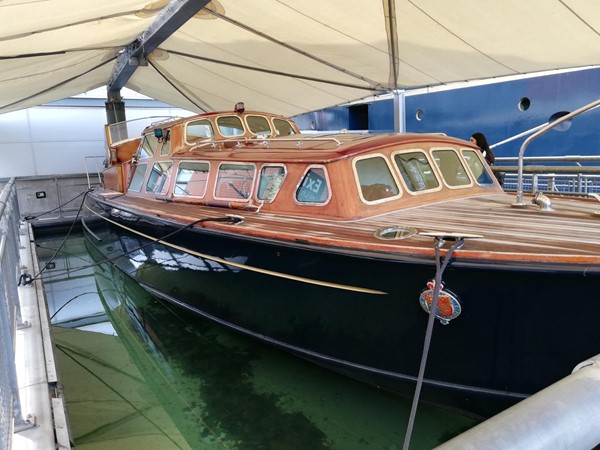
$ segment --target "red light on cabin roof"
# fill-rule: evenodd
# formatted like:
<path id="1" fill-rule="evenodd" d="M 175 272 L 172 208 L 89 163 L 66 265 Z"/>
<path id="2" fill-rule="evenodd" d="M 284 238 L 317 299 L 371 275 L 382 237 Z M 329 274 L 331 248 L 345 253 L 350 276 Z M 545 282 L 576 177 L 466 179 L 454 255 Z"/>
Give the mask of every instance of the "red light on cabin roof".
<path id="1" fill-rule="evenodd" d="M 239 113 L 243 113 L 245 110 L 245 106 L 243 102 L 239 102 L 237 103 L 236 103 L 234 108 L 234 112 Z"/>

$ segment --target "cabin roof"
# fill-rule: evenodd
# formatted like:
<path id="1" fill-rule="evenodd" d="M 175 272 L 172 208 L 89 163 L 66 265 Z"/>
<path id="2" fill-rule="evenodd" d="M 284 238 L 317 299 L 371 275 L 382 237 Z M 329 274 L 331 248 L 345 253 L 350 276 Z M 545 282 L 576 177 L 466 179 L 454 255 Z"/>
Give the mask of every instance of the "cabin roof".
<path id="1" fill-rule="evenodd" d="M 412 143 L 416 148 L 423 144 L 430 146 L 444 146 L 448 145 L 475 148 L 469 142 L 459 139 L 437 134 L 422 134 L 416 133 L 394 134 L 368 134 L 340 133 L 324 135 L 301 135 L 269 139 L 227 139 L 220 141 L 208 141 L 191 148 L 179 151 L 173 155 L 177 158 L 198 158 L 214 160 L 241 160 L 249 162 L 265 161 L 265 159 L 283 162 L 295 161 L 299 162 L 316 161 L 327 163 L 362 154 L 375 152 L 379 149 L 383 149 L 395 146 L 410 147 Z"/>

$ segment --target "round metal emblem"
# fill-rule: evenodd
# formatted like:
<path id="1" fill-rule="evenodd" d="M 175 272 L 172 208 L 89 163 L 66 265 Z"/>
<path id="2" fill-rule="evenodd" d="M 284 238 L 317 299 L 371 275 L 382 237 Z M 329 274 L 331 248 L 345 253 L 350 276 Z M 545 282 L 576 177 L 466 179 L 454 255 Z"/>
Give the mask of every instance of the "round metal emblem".
<path id="1" fill-rule="evenodd" d="M 443 282 L 440 287 L 437 305 L 435 313 L 435 317 L 440 320 L 443 325 L 447 325 L 451 320 L 457 317 L 461 314 L 462 308 L 458 296 L 451 291 L 444 288 Z M 433 301 L 435 285 L 435 281 L 432 280 L 427 283 L 427 288 L 422 290 L 419 299 L 422 308 L 428 313 L 430 312 L 430 308 Z"/>

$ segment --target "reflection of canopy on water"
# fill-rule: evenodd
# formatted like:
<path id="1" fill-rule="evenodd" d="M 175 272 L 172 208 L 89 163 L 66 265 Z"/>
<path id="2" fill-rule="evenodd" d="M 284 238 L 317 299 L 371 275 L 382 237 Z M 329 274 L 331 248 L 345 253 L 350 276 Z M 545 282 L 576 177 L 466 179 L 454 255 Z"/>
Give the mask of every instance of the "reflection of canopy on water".
<path id="1" fill-rule="evenodd" d="M 142 375 L 117 337 L 73 329 L 54 328 L 53 332 L 61 374 L 65 379 L 77 379 L 78 383 L 70 383 L 66 394 L 69 416 L 76 417 L 77 427 L 75 437 L 78 448 L 84 448 L 86 444 L 114 442 L 114 448 L 142 449 L 155 448 L 190 448 L 169 415 L 153 393 L 153 388 Z"/>

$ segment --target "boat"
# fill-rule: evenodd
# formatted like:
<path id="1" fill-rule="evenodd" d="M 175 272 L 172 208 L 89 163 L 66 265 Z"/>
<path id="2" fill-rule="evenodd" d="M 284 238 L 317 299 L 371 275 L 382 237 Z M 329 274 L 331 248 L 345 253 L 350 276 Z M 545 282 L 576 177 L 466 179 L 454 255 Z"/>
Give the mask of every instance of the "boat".
<path id="1" fill-rule="evenodd" d="M 233 110 L 151 123 L 138 137 L 124 137 L 124 124 L 107 125 L 107 156 L 102 185 L 85 194 L 83 223 L 87 242 L 152 295 L 239 332 L 386 391 L 413 396 L 416 386 L 422 385 L 421 399 L 488 417 L 568 375 L 579 362 L 599 352 L 600 334 L 595 311 L 600 268 L 600 205 L 597 199 L 522 195 L 519 202 L 501 188 L 478 148 L 466 141 L 440 134 L 360 134 L 302 135 L 291 120 L 268 113 L 248 111 L 239 103 Z"/>

